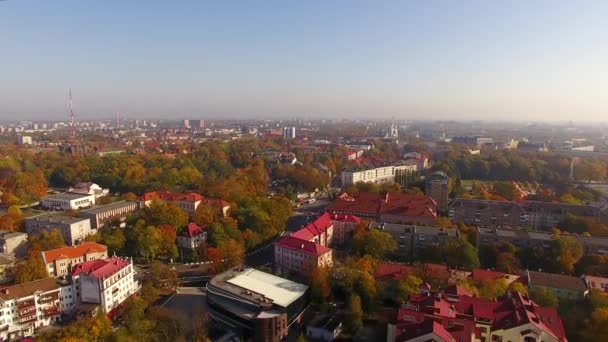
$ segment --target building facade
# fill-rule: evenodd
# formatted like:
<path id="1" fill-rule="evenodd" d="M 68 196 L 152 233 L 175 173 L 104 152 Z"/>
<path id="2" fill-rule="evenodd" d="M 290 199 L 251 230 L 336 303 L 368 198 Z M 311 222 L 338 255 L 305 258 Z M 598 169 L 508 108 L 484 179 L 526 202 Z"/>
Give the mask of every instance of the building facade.
<path id="1" fill-rule="evenodd" d="M 445 242 L 451 239 L 458 239 L 460 235 L 458 229 L 449 229 L 438 227 L 409 225 L 374 222 L 370 224 L 370 229 L 378 229 L 390 234 L 397 243 L 398 248 L 395 253 L 405 257 L 412 258 L 419 256 L 421 252 L 431 247 L 439 247 Z"/>
<path id="2" fill-rule="evenodd" d="M 189 223 L 185 229 L 177 237 L 177 244 L 179 248 L 193 249 L 197 248 L 202 244 L 206 242 L 207 238 L 207 233 L 205 230 L 194 223 Z"/>
<path id="3" fill-rule="evenodd" d="M 283 273 L 293 272 L 301 275 L 310 276 L 316 267 L 329 267 L 333 265 L 333 250 L 320 244 L 290 236 L 286 236 L 274 243 L 274 257 L 275 267 L 278 272 Z"/>
<path id="4" fill-rule="evenodd" d="M 25 221 L 26 232 L 29 234 L 39 234 L 43 231 L 50 231 L 57 228 L 61 233 L 66 244 L 70 246 L 76 245 L 86 237 L 95 233 L 96 231 L 91 228 L 90 219 L 86 218 L 76 218 L 63 215 L 59 213 L 47 213 L 28 218 Z"/>
<path id="5" fill-rule="evenodd" d="M 42 206 L 49 209 L 60 210 L 77 210 L 91 207 L 95 205 L 95 195 L 74 193 L 61 193 L 42 197 L 41 202 Z"/>
<path id="6" fill-rule="evenodd" d="M 0 230 L 0 253 L 12 254 L 17 257 L 25 257 L 27 250 L 27 246 L 28 236 L 26 233 L 13 231 Z"/>
<path id="7" fill-rule="evenodd" d="M 83 262 L 107 258 L 108 256 L 106 246 L 93 242 L 86 241 L 76 246 L 69 246 L 41 252 L 42 259 L 46 266 L 47 272 L 51 277 L 66 276 L 70 275 L 73 267 L 77 264 Z"/>
<path id="8" fill-rule="evenodd" d="M 92 228 L 97 229 L 102 227 L 114 221 L 124 222 L 128 215 L 136 211 L 139 207 L 137 203 L 132 201 L 119 201 L 121 202 L 112 203 L 107 205 L 99 206 L 79 212 L 79 217 L 90 219 Z"/>
<path id="9" fill-rule="evenodd" d="M 427 176 L 425 184 L 425 194 L 429 196 L 434 199 L 437 203 L 437 210 L 444 213 L 447 213 L 448 209 L 449 181 L 449 177 L 444 172 L 440 171 L 436 171 Z"/>
<path id="10" fill-rule="evenodd" d="M 383 184 L 392 183 L 395 181 L 395 174 L 396 176 L 395 166 L 387 166 L 369 169 L 359 169 L 342 171 L 341 176 L 342 186 L 346 186 L 360 182 L 369 183 Z"/>
<path id="11" fill-rule="evenodd" d="M 547 289 L 554 293 L 555 296 L 562 299 L 581 300 L 590 292 L 585 282 L 582 278 L 559 274 L 555 274 L 543 272 L 530 271 L 526 271 L 526 278 L 527 284 L 531 291 L 539 289 Z"/>

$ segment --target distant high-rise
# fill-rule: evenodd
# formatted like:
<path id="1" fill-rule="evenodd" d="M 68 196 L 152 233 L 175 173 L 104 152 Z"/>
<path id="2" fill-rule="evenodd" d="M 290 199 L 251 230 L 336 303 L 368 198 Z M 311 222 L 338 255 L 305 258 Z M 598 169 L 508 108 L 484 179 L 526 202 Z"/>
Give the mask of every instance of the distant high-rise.
<path id="1" fill-rule="evenodd" d="M 296 137 L 296 127 L 284 127 L 283 130 L 283 138 L 288 139 L 295 139 Z"/>
<path id="2" fill-rule="evenodd" d="M 446 213 L 448 209 L 448 205 L 449 179 L 448 175 L 441 171 L 436 171 L 427 176 L 426 182 L 425 193 L 437 202 L 437 208 L 439 212 Z"/>
<path id="3" fill-rule="evenodd" d="M 196 129 L 200 129 L 205 128 L 205 121 L 200 119 L 196 119 L 194 120 L 183 120 L 183 126 L 186 128 Z"/>

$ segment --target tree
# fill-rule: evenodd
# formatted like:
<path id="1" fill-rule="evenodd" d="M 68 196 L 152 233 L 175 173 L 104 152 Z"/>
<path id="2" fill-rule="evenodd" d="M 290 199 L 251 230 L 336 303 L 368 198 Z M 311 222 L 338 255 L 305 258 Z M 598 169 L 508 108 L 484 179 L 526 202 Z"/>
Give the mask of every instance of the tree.
<path id="1" fill-rule="evenodd" d="M 345 322 L 345 327 L 347 331 L 353 334 L 360 330 L 363 325 L 363 312 L 361 304 L 361 300 L 359 296 L 355 294 L 350 296 L 347 304 Z"/>
<path id="2" fill-rule="evenodd" d="M 423 283 L 422 279 L 413 275 L 409 275 L 404 278 L 399 280 L 394 280 L 396 287 L 396 297 L 400 304 L 408 303 L 410 295 L 414 294 L 418 294 L 420 291 L 420 287 Z"/>
<path id="3" fill-rule="evenodd" d="M 188 223 L 188 214 L 181 209 L 177 204 L 171 202 L 167 203 L 162 201 L 154 200 L 147 210 L 148 222 L 154 225 L 161 226 L 168 225 L 174 227 L 179 233 Z"/>
<path id="4" fill-rule="evenodd" d="M 161 239 L 158 228 L 154 226 L 150 225 L 139 227 L 137 225 L 133 228 L 135 231 L 135 239 L 139 254 L 149 259 L 155 259 L 158 254 L 161 250 Z"/>
<path id="5" fill-rule="evenodd" d="M 479 292 L 479 296 L 485 298 L 491 299 L 495 299 L 501 296 L 505 293 L 508 288 L 507 282 L 503 279 L 499 279 L 495 280 L 484 280 L 480 281 L 478 286 Z"/>
<path id="6" fill-rule="evenodd" d="M 326 267 L 317 267 L 312 271 L 311 289 L 313 301 L 317 303 L 322 303 L 326 301 L 329 297 L 331 293 L 331 288 L 329 274 L 330 270 Z"/>
<path id="7" fill-rule="evenodd" d="M 457 268 L 471 269 L 479 267 L 480 264 L 476 248 L 467 241 L 461 238 L 457 239 L 446 240 L 442 246 L 443 255 L 445 260 L 450 267 Z"/>
<path id="8" fill-rule="evenodd" d="M 28 282 L 41 279 L 48 277 L 46 269 L 46 265 L 44 264 L 40 255 L 32 253 L 25 259 L 17 263 L 17 264 L 13 271 L 14 277 L 14 282 L 17 284 L 27 283 Z"/>
<path id="9" fill-rule="evenodd" d="M 244 249 L 243 244 L 233 239 L 228 239 L 222 243 L 219 247 L 225 257 L 225 266 L 227 268 L 243 264 L 245 253 Z"/>
<path id="10" fill-rule="evenodd" d="M 509 290 L 515 291 L 517 292 L 525 295 L 528 294 L 529 289 L 528 288 L 526 285 L 518 281 L 514 281 L 509 287 Z"/>
<path id="11" fill-rule="evenodd" d="M 552 291 L 544 287 L 537 287 L 530 289 L 529 294 L 530 298 L 540 306 L 551 307 L 557 308 L 559 304 L 559 300 Z"/>
<path id="12" fill-rule="evenodd" d="M 453 228 L 454 225 L 448 217 L 440 216 L 438 216 L 435 222 L 436 226 L 444 228 Z"/>
<path id="13" fill-rule="evenodd" d="M 159 254 L 167 257 L 168 258 L 173 259 L 177 258 L 178 254 L 177 246 L 176 241 L 177 236 L 175 230 L 169 226 L 165 226 L 159 229 L 159 236 L 160 242 Z"/>
<path id="14" fill-rule="evenodd" d="M 608 308 L 600 308 L 594 310 L 591 315 L 587 328 L 583 331 L 584 340 L 589 341 L 608 341 Z"/>
<path id="15" fill-rule="evenodd" d="M 557 272 L 573 273 L 575 264 L 580 260 L 583 255 L 583 249 L 579 242 L 574 237 L 563 235 L 555 236 L 552 240 L 550 250 L 556 265 L 554 267 Z"/>
<path id="16" fill-rule="evenodd" d="M 516 274 L 520 272 L 521 267 L 518 259 L 515 253 L 504 252 L 497 255 L 496 266 L 497 270 L 503 272 L 511 274 Z"/>
<path id="17" fill-rule="evenodd" d="M 193 216 L 193 222 L 202 227 L 206 227 L 214 222 L 216 217 L 216 213 L 213 207 L 206 205 L 200 204 L 197 208 Z"/>
<path id="18" fill-rule="evenodd" d="M 136 201 L 138 199 L 137 195 L 132 192 L 127 192 L 121 196 L 122 199 L 128 201 Z"/>
<path id="19" fill-rule="evenodd" d="M 65 242 L 63 237 L 59 229 L 55 228 L 48 231 L 44 230 L 38 235 L 30 238 L 29 243 L 30 245 L 29 250 L 47 251 L 53 249 L 59 248 L 65 246 Z"/>
<path id="20" fill-rule="evenodd" d="M 397 244 L 391 235 L 376 229 L 367 230 L 363 229 L 358 229 L 353 236 L 353 249 L 359 256 L 369 255 L 377 259 L 380 259 L 389 253 L 394 252 L 397 248 Z"/>
<path id="21" fill-rule="evenodd" d="M 178 278 L 176 272 L 172 271 L 167 265 L 158 261 L 153 261 L 150 267 L 150 271 L 146 277 L 146 281 L 154 286 L 159 289 L 164 287 L 168 287 L 172 288 L 177 286 L 178 282 Z"/>

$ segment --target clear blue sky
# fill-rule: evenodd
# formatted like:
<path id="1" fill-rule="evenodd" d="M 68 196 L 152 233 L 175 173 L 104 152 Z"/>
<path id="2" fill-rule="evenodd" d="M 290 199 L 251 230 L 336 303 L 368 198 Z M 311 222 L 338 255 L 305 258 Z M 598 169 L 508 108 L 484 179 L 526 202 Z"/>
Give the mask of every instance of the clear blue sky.
<path id="1" fill-rule="evenodd" d="M 66 118 L 68 88 L 73 88 L 75 112 L 80 118 L 111 117 L 116 110 L 130 117 L 236 117 L 377 117 L 457 119 L 608 120 L 608 1 L 329 1 L 232 1 L 38 0 L 0 0 L 0 119 L 25 118 Z"/>

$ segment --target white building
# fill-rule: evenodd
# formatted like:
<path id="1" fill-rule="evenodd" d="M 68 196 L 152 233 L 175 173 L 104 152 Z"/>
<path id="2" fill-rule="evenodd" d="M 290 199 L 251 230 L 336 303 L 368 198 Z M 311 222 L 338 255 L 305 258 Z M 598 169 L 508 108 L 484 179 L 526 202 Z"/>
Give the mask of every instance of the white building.
<path id="1" fill-rule="evenodd" d="M 93 234 L 97 231 L 91 228 L 91 222 L 89 218 L 76 218 L 63 215 L 59 213 L 51 212 L 28 218 L 25 221 L 25 226 L 27 234 L 39 234 L 43 231 L 50 231 L 54 229 L 59 229 L 67 245 L 72 246 L 77 244 L 88 236 Z"/>
<path id="2" fill-rule="evenodd" d="M 71 193 L 84 194 L 93 195 L 98 198 L 109 195 L 109 189 L 103 188 L 96 183 L 88 182 L 80 182 L 71 187 L 67 191 Z"/>
<path id="3" fill-rule="evenodd" d="M 284 127 L 283 130 L 283 138 L 288 139 L 295 139 L 296 137 L 296 127 Z"/>
<path id="4" fill-rule="evenodd" d="M 393 183 L 395 179 L 395 166 L 387 166 L 378 168 L 359 170 L 343 171 L 341 175 L 342 185 L 344 186 L 360 182 L 381 184 L 386 183 Z"/>
<path id="5" fill-rule="evenodd" d="M 75 210 L 92 207 L 95 203 L 95 195 L 88 194 L 72 193 L 68 192 L 64 193 L 50 195 L 42 198 L 41 201 L 42 206 L 49 209 L 62 210 Z"/>
<path id="6" fill-rule="evenodd" d="M 207 232 L 200 227 L 194 223 L 189 223 L 188 225 L 178 237 L 177 235 L 177 245 L 181 248 L 194 249 L 198 247 L 203 243 L 206 242 L 207 236 Z"/>
<path id="7" fill-rule="evenodd" d="M 81 263 L 75 266 L 72 272 L 72 279 L 74 288 L 77 295 L 77 302 L 74 304 L 98 304 L 104 313 L 109 313 L 123 303 L 128 298 L 139 290 L 141 286 L 135 278 L 135 273 L 132 260 L 115 257 L 106 259 L 94 260 Z"/>
<path id="8" fill-rule="evenodd" d="M 20 135 L 17 139 L 17 143 L 20 145 L 32 145 L 33 143 L 32 137 L 31 136 L 27 136 Z"/>

